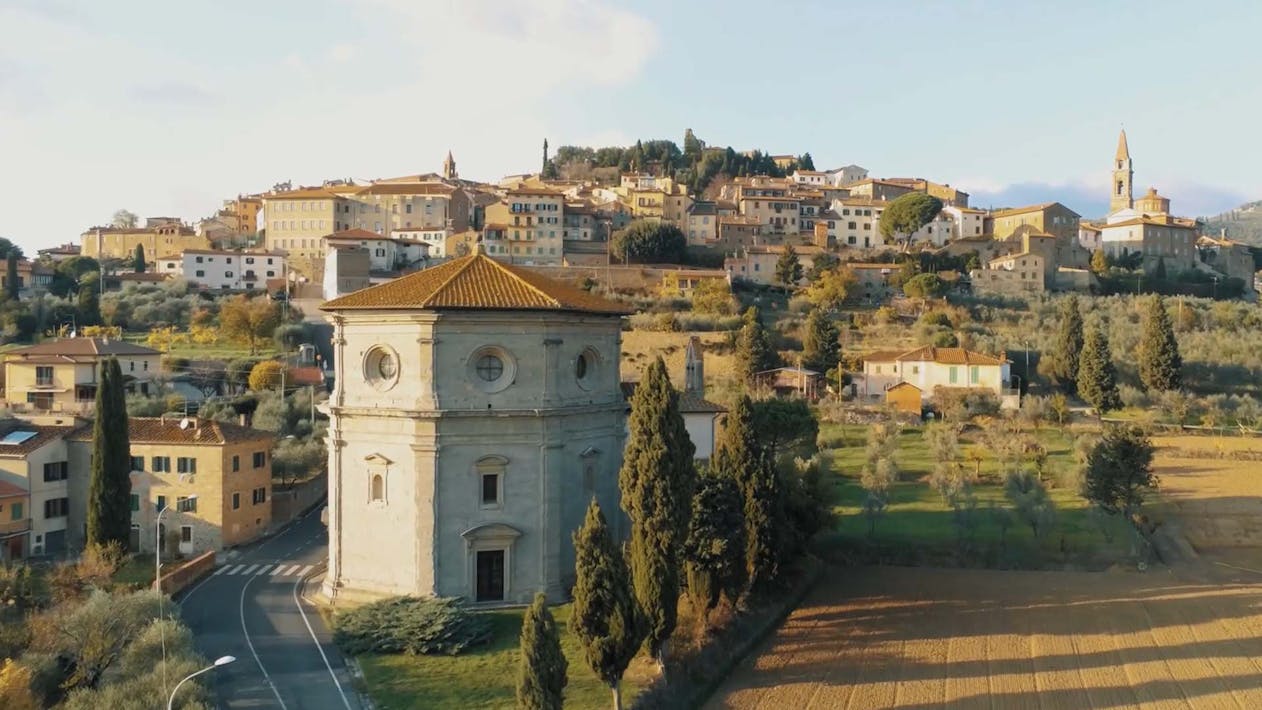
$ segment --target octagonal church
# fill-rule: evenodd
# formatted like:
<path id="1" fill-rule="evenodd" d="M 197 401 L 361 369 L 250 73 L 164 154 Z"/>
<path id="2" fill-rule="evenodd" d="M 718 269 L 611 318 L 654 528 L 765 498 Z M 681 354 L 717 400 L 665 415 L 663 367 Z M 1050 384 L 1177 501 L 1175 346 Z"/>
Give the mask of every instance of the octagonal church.
<path id="1" fill-rule="evenodd" d="M 616 510 L 626 411 L 619 380 L 621 319 L 630 312 L 627 307 L 478 253 L 331 300 L 322 306 L 332 324 L 336 385 L 329 401 L 329 558 L 324 591 L 329 597 L 364 598 L 401 594 L 459 596 L 478 602 L 527 603 L 537 590 L 557 599 L 573 584 L 574 562 L 571 533 L 581 525 L 588 500 L 595 496 L 606 511 Z"/>

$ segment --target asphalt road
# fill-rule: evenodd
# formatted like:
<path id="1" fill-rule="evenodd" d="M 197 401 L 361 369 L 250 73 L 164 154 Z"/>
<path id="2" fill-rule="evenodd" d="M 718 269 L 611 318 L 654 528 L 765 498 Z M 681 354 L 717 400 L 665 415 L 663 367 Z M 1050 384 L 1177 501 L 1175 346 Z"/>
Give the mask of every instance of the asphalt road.
<path id="1" fill-rule="evenodd" d="M 362 710 L 342 657 L 333 645 L 319 613 L 302 599 L 305 580 L 322 572 L 327 552 L 327 531 L 315 511 L 279 535 L 224 558 L 217 571 L 179 598 L 182 616 L 194 634 L 198 650 L 209 659 L 232 654 L 238 661 L 212 672 L 205 680 L 214 684 L 221 707 L 340 710 Z"/>

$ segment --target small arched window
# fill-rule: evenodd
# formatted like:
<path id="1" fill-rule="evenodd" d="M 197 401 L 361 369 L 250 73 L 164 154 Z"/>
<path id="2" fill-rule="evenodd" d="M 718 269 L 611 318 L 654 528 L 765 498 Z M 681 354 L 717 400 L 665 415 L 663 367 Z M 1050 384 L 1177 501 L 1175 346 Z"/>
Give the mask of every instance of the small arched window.
<path id="1" fill-rule="evenodd" d="M 384 476 L 381 474 L 373 474 L 371 478 L 370 489 L 370 502 L 384 502 Z"/>

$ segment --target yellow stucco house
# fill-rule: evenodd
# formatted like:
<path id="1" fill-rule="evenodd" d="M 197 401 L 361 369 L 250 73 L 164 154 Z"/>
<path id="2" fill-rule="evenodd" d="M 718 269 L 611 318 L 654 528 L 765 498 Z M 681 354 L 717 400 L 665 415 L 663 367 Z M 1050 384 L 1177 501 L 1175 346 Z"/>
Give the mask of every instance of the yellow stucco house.
<path id="1" fill-rule="evenodd" d="M 935 390 L 941 388 L 984 389 L 993 392 L 1004 407 L 1016 406 L 1009 362 L 1004 354 L 997 357 L 956 347 L 925 346 L 905 351 L 878 351 L 864 357 L 862 382 L 857 383 L 858 394 L 868 397 L 885 397 L 888 390 L 902 383 L 914 385 L 926 400 L 931 399 Z"/>
<path id="2" fill-rule="evenodd" d="M 92 411 L 102 362 L 111 357 L 118 358 L 129 391 L 148 393 L 160 371 L 161 353 L 157 350 L 116 339 L 82 337 L 51 340 L 6 352 L 4 359 L 4 403 L 14 411 L 34 413 L 86 413 Z"/>

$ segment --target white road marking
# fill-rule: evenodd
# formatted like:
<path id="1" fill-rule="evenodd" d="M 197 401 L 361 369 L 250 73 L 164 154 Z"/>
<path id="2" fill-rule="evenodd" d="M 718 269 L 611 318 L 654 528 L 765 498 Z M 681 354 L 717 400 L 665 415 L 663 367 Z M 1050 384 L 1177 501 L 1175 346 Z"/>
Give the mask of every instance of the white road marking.
<path id="1" fill-rule="evenodd" d="M 234 565 L 224 573 L 227 575 L 234 575 L 238 573 L 245 565 Z"/>
<path id="2" fill-rule="evenodd" d="M 249 576 L 259 567 L 258 563 L 250 566 L 241 573 L 245 576 Z"/>
<path id="3" fill-rule="evenodd" d="M 1224 567 L 1244 571 L 1256 574 L 1262 574 L 1262 571 L 1246 567 L 1238 566 L 1217 561 L 1213 563 Z"/>
<path id="4" fill-rule="evenodd" d="M 275 576 L 281 573 L 282 569 L 286 568 L 284 564 L 278 564 L 271 570 L 270 575 Z"/>
<path id="5" fill-rule="evenodd" d="M 321 644 L 316 636 L 298 596 L 298 589 L 305 581 L 305 573 L 294 583 L 293 594 L 293 600 L 312 639 L 340 695 L 347 710 L 352 710 L 351 705 L 335 673 Z"/>
<path id="6" fill-rule="evenodd" d="M 297 572 L 300 567 L 299 565 L 293 565 L 286 568 L 285 572 L 281 573 L 285 576 L 288 576 Z"/>
<path id="7" fill-rule="evenodd" d="M 211 575 L 213 576 L 225 573 L 229 566 L 225 565 L 220 567 Z"/>
<path id="8" fill-rule="evenodd" d="M 272 691 L 282 710 L 288 710 L 277 689 L 263 665 L 259 656 L 253 644 L 246 626 L 244 607 L 246 592 L 250 584 L 255 578 L 251 577 L 242 588 L 239 599 L 239 612 L 241 627 L 244 636 L 249 649 L 265 680 Z"/>
<path id="9" fill-rule="evenodd" d="M 264 564 L 256 573 L 256 575 L 262 575 L 266 573 L 271 566 L 272 565 Z"/>
<path id="10" fill-rule="evenodd" d="M 307 565 L 297 574 L 301 577 L 305 577 L 314 567 L 314 565 Z"/>

